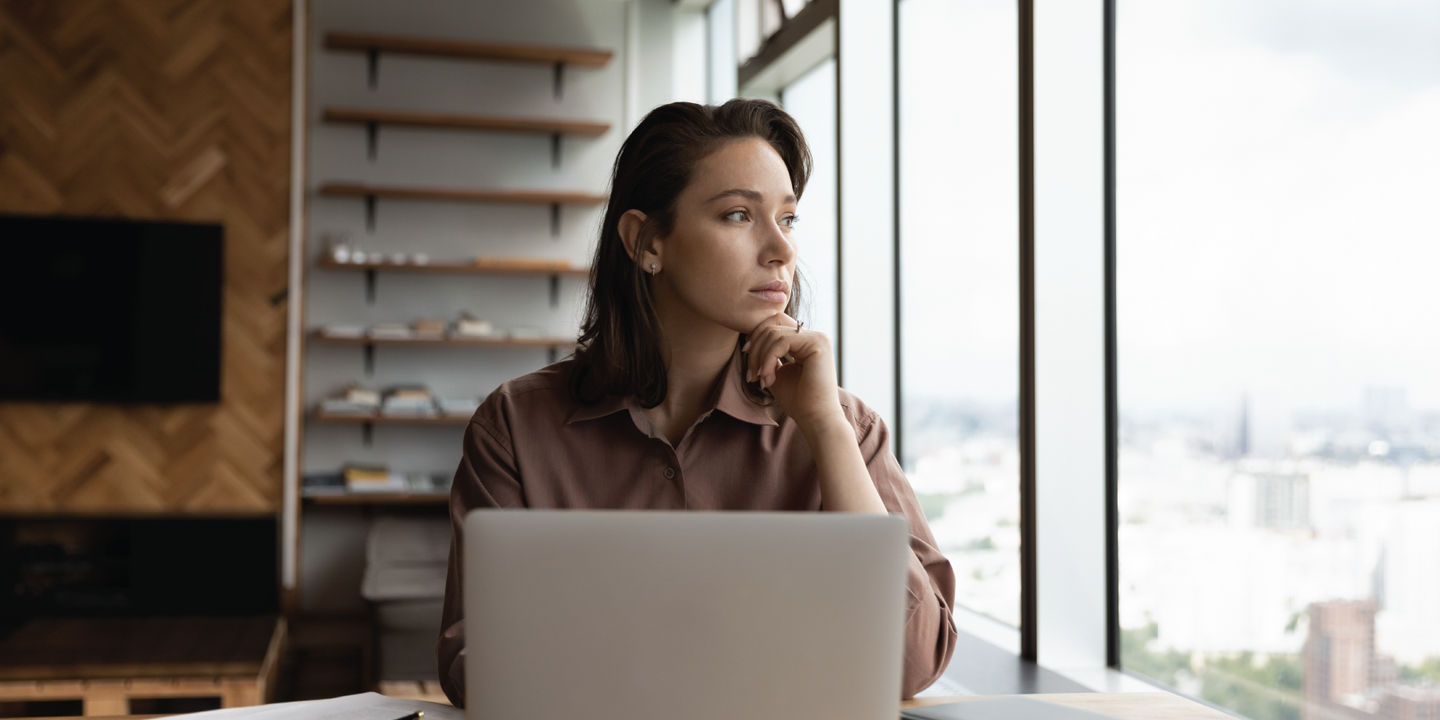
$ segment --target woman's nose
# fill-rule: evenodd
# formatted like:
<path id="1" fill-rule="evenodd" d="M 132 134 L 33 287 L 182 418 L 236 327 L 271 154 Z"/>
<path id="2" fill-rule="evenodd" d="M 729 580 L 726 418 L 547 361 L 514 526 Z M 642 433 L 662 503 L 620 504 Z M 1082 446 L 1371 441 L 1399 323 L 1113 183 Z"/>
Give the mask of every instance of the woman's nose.
<path id="1" fill-rule="evenodd" d="M 762 260 L 764 264 L 778 263 L 782 265 L 787 265 L 793 262 L 796 256 L 796 249 L 790 238 L 777 222 L 767 223 L 764 231 L 766 235 Z"/>

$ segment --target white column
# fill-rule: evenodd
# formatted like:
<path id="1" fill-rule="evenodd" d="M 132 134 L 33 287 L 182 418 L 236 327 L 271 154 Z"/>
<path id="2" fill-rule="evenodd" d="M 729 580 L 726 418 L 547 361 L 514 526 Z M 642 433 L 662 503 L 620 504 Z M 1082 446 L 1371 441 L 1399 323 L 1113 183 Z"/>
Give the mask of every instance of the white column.
<path id="1" fill-rule="evenodd" d="M 1104 667 L 1106 658 L 1104 298 L 1103 0 L 1034 0 L 1036 435 L 1037 607 L 1038 661 L 1055 669 Z"/>
<path id="2" fill-rule="evenodd" d="M 292 89 L 290 205 L 285 388 L 285 422 L 283 440 L 281 531 L 281 585 L 284 590 L 294 590 L 297 584 L 300 466 L 301 385 L 304 293 L 303 270 L 305 259 L 305 184 L 306 130 L 308 49 L 307 37 L 308 0 L 296 0 L 293 7 L 292 26 Z"/>
<path id="3" fill-rule="evenodd" d="M 878 412 L 893 432 L 897 425 L 895 389 L 894 180 L 894 101 L 893 2 L 878 0 L 839 0 L 838 61 L 839 114 L 839 190 L 841 310 L 839 346 L 842 385 Z"/>

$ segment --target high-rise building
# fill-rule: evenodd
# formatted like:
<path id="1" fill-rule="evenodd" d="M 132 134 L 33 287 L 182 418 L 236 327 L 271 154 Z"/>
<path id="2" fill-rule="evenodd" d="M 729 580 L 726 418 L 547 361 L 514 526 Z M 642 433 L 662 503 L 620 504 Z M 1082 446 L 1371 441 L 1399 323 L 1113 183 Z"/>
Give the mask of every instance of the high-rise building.
<path id="1" fill-rule="evenodd" d="M 1366 691 L 1372 687 L 1371 671 L 1374 658 L 1374 636 L 1376 605 L 1372 600 L 1359 601 L 1335 601 L 1311 604 L 1308 609 L 1309 627 L 1304 653 L 1305 720 L 1329 720 L 1336 715 L 1337 706 L 1359 709 L 1364 706 Z"/>

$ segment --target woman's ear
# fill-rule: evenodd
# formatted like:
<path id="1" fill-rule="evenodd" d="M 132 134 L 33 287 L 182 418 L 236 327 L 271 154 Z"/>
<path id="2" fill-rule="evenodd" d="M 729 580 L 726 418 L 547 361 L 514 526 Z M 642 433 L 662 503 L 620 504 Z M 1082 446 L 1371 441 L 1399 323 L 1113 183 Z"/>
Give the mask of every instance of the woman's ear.
<path id="1" fill-rule="evenodd" d="M 645 213 L 632 209 L 625 212 L 618 221 L 618 231 L 627 253 L 632 260 L 636 260 L 636 250 L 640 230 L 647 218 Z"/>

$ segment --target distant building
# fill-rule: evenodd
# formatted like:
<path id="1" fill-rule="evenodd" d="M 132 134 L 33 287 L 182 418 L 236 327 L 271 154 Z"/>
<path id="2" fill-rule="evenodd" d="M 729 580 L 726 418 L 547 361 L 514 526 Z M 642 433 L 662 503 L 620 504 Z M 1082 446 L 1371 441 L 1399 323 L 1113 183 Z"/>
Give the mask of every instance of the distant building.
<path id="1" fill-rule="evenodd" d="M 1236 474 L 1230 481 L 1227 515 L 1233 527 L 1255 527 L 1286 531 L 1306 530 L 1310 528 L 1310 479 L 1308 475 L 1288 473 Z"/>
<path id="2" fill-rule="evenodd" d="M 1328 720 L 1336 716 L 1337 707 L 1363 708 L 1366 693 L 1372 686 L 1371 672 L 1374 655 L 1374 620 L 1377 609 L 1375 603 L 1368 601 L 1336 601 L 1311 604 L 1308 609 L 1309 629 L 1304 651 L 1305 720 Z"/>
<path id="3" fill-rule="evenodd" d="M 1313 603 L 1308 607 L 1309 629 L 1304 651 L 1304 720 L 1440 720 L 1440 688 L 1425 688 L 1400 685 L 1394 659 L 1375 653 L 1375 620 L 1377 605 L 1372 600 Z"/>
<path id="4" fill-rule="evenodd" d="M 1398 686 L 1384 694 L 1380 702 L 1379 720 L 1440 720 L 1440 689 Z"/>

